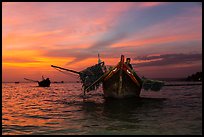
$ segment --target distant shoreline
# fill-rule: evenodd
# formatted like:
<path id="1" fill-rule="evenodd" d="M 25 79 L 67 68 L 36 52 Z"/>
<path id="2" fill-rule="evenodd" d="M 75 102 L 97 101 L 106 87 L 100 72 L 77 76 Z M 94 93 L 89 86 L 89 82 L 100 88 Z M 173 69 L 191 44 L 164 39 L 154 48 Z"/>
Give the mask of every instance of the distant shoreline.
<path id="1" fill-rule="evenodd" d="M 186 78 L 149 78 L 152 79 L 164 81 L 186 81 Z"/>

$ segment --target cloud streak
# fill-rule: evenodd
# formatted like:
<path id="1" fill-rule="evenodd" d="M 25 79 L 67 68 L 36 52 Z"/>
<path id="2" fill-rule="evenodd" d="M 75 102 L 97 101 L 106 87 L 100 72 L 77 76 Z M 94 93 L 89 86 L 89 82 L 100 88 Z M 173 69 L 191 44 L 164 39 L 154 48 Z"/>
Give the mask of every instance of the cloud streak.
<path id="1" fill-rule="evenodd" d="M 198 61 L 202 61 L 202 55 L 201 53 L 193 54 L 185 54 L 182 53 L 178 54 L 164 54 L 156 56 L 140 56 L 133 59 L 143 61 L 149 61 L 147 62 L 146 62 L 134 64 L 133 65 L 137 67 L 141 67 L 156 66 L 158 67 L 167 65 L 184 64 L 192 64 L 194 62 Z"/>

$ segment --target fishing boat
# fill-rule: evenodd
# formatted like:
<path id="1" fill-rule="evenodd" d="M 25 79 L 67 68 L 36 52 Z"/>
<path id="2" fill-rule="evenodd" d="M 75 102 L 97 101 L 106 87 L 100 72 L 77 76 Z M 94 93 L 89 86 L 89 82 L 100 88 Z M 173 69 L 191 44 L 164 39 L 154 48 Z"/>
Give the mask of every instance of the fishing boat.
<path id="1" fill-rule="evenodd" d="M 49 87 L 51 82 L 50 82 L 49 78 L 44 79 L 44 77 L 42 81 L 39 81 L 25 78 L 23 79 L 33 82 L 37 82 L 40 88 L 41 87 Z"/>
<path id="2" fill-rule="evenodd" d="M 105 99 L 106 98 L 112 97 L 113 98 L 118 98 L 135 97 L 139 97 L 142 86 L 142 81 L 135 71 L 130 69 L 128 65 L 125 64 L 124 59 L 124 55 L 121 55 L 121 59 L 119 63 L 114 67 L 108 71 L 105 69 L 107 71 L 103 72 L 103 68 L 105 67 L 104 62 L 101 62 L 97 64 L 82 71 L 78 72 L 74 70 L 67 69 L 60 67 L 52 65 L 50 66 L 58 69 L 63 70 L 78 74 L 80 75 L 81 82 L 83 83 L 82 87 L 84 88 L 84 95 L 86 91 L 87 92 L 92 91 L 98 88 L 101 83 L 102 83 L 103 91 Z"/>
<path id="3" fill-rule="evenodd" d="M 141 91 L 142 85 L 142 81 L 138 75 L 132 70 L 128 67 L 128 65 L 124 63 L 124 55 L 121 55 L 121 59 L 119 63 L 112 69 L 106 73 L 102 81 L 103 85 L 104 98 L 105 97 L 121 98 L 132 97 L 139 97 Z"/>
<path id="4" fill-rule="evenodd" d="M 50 83 L 49 79 L 46 79 L 39 82 L 38 80 L 38 85 L 41 87 L 49 87 L 51 82 Z"/>

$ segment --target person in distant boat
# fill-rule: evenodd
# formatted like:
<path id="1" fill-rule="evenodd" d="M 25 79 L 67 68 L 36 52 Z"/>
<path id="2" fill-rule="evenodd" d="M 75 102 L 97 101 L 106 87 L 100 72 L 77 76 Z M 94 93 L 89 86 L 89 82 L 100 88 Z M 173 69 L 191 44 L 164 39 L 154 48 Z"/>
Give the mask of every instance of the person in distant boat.
<path id="1" fill-rule="evenodd" d="M 44 79 L 44 76 L 42 81 L 38 81 L 39 86 L 42 87 L 49 87 L 51 82 L 50 82 L 49 78 Z"/>
<path id="2" fill-rule="evenodd" d="M 50 83 L 50 81 L 48 77 L 45 81 L 49 83 Z"/>
<path id="3" fill-rule="evenodd" d="M 45 80 L 43 76 L 42 74 L 42 80 Z"/>
<path id="4" fill-rule="evenodd" d="M 132 71 L 133 69 L 133 68 L 131 64 L 130 63 L 131 59 L 130 58 L 126 58 L 126 60 L 125 64 L 127 64 Z"/>
<path id="5" fill-rule="evenodd" d="M 49 78 L 47 78 L 45 79 L 42 75 L 42 81 L 44 81 L 48 83 L 50 83 L 50 82 Z"/>

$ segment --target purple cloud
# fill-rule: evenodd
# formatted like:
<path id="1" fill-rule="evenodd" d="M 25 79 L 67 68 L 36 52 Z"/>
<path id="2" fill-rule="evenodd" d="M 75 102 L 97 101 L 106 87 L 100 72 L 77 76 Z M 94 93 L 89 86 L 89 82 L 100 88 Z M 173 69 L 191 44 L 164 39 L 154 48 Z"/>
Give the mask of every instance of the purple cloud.
<path id="1" fill-rule="evenodd" d="M 150 62 L 146 62 L 134 64 L 132 65 L 139 67 L 156 66 L 161 66 L 177 64 L 183 64 L 183 63 L 187 64 L 191 64 L 193 62 L 197 61 L 201 61 L 202 59 L 202 53 L 190 54 L 185 54 L 182 53 L 178 54 L 164 54 L 157 56 L 139 56 L 133 59 L 143 61 L 148 61 Z"/>

